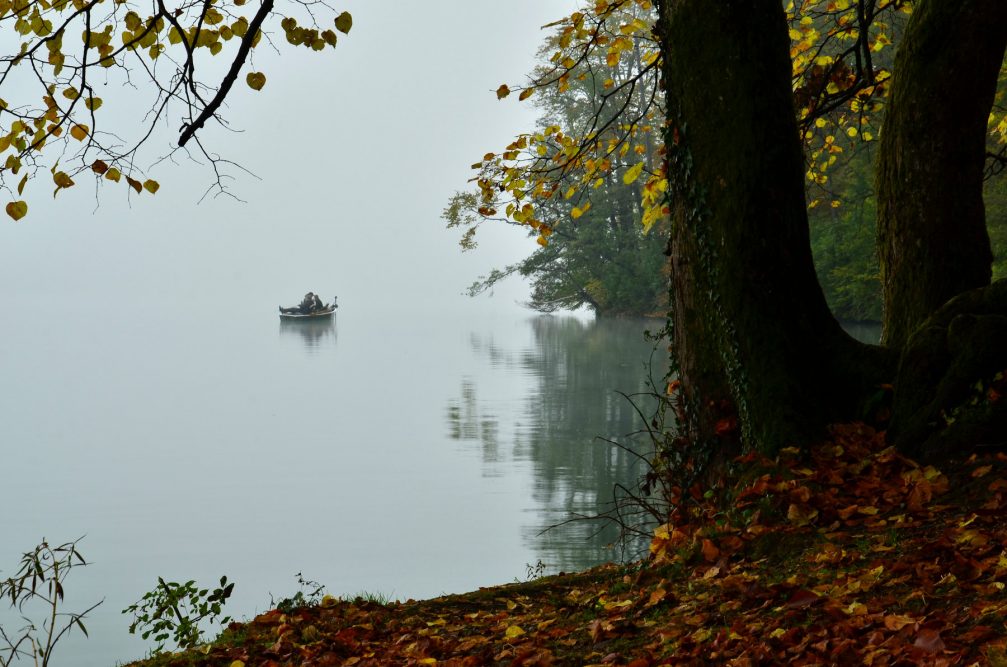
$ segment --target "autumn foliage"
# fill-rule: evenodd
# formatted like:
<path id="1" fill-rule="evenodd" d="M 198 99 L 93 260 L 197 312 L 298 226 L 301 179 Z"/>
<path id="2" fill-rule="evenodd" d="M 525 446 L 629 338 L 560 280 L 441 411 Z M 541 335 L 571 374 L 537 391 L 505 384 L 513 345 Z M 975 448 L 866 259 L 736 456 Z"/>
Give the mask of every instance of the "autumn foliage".
<path id="1" fill-rule="evenodd" d="M 786 449 L 774 462 L 750 456 L 736 462 L 741 475 L 714 495 L 684 489 L 671 522 L 657 529 L 648 560 L 628 565 L 610 565 L 585 572 L 424 601 L 384 604 L 326 599 L 318 607 L 266 612 L 245 624 L 233 624 L 218 642 L 202 651 L 160 658 L 159 665 L 519 665 L 599 664 L 628 666 L 721 664 L 740 665 L 812 664 L 931 665 L 1002 664 L 1007 657 L 1007 630 L 1003 623 L 1007 577 L 1007 529 L 1000 518 L 1007 507 L 1007 454 L 991 453 L 938 467 L 918 465 L 885 445 L 884 434 L 860 423 L 833 427 L 830 437 L 804 453 Z"/>
<path id="2" fill-rule="evenodd" d="M 655 3 L 650 0 L 596 0 L 546 27 L 556 31 L 549 45 L 550 65 L 532 74 L 524 85 L 501 85 L 495 92 L 499 100 L 518 92 L 518 99 L 535 101 L 535 91 L 553 87 L 575 104 L 585 85 L 603 111 L 586 127 L 553 125 L 520 135 L 502 150 L 487 153 L 472 166 L 482 202 L 477 211 L 484 220 L 501 219 L 537 230 L 539 243 L 545 245 L 558 224 L 572 224 L 592 206 L 592 192 L 600 180 L 614 175 L 630 183 L 642 178 L 640 224 L 647 230 L 670 213 L 665 201 L 669 185 L 660 161 L 664 140 L 663 99 L 642 107 L 622 106 L 625 97 L 656 88 L 663 56 L 659 36 L 654 33 Z M 830 182 L 832 174 L 848 166 L 851 156 L 877 142 L 891 83 L 894 53 L 914 4 L 906 0 L 796 0 L 786 3 L 795 108 L 805 155 L 810 209 L 823 204 L 835 208 L 843 205 L 843 196 Z M 997 104 L 989 119 L 989 145 L 1002 156 L 1007 137 L 1007 118 L 1002 105 L 1007 86 L 1001 86 Z M 568 221 L 550 214 L 549 201 L 557 198 L 574 201 Z"/>
<path id="3" fill-rule="evenodd" d="M 5 205 L 6 214 L 16 222 L 29 213 L 27 187 L 48 170 L 54 186 L 53 196 L 87 176 L 100 183 L 124 185 L 135 194 L 157 192 L 160 183 L 143 175 L 144 163 L 165 160 L 165 155 L 150 157 L 141 151 L 161 124 L 180 125 L 176 151 L 192 140 L 197 152 L 216 167 L 219 186 L 221 158 L 204 147 L 195 134 L 210 121 L 223 122 L 219 112 L 239 74 L 260 42 L 275 48 L 270 30 L 275 20 L 289 45 L 320 51 L 336 46 L 338 33 L 348 33 L 353 25 L 351 15 L 296 2 L 274 5 L 274 0 L 249 5 L 246 0 L 193 3 L 138 3 L 127 0 L 1 0 L 0 5 L 0 31 L 17 37 L 9 51 L 0 54 L 0 83 L 5 93 L 0 102 L 0 184 L 17 197 Z M 137 99 L 148 106 L 142 116 L 128 121 L 106 113 L 110 107 Z M 217 57 L 229 64 L 220 80 L 208 80 L 203 71 L 213 71 L 209 59 Z M 266 73 L 251 70 L 243 78 L 251 89 L 260 90 L 266 85 Z M 108 103 L 98 94 L 111 83 L 121 89 Z"/>

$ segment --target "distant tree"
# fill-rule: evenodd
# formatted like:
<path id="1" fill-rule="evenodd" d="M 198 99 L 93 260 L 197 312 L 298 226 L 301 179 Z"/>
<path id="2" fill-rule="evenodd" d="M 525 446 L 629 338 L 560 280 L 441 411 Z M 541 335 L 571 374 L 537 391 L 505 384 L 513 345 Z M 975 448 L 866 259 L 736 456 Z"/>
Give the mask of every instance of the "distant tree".
<path id="1" fill-rule="evenodd" d="M 562 84 L 536 87 L 533 102 L 542 112 L 535 132 L 521 137 L 500 156 L 489 154 L 479 166 L 482 194 L 457 193 L 444 213 L 449 227 L 463 227 L 462 248 L 472 248 L 477 227 L 486 220 L 524 219 L 531 233 L 539 238 L 540 247 L 523 261 L 493 272 L 470 287 L 470 294 L 478 294 L 510 275 L 519 274 L 531 280 L 532 296 L 528 306 L 544 312 L 588 306 L 600 315 L 664 314 L 667 302 L 667 277 L 663 272 L 664 229 L 651 232 L 644 224 L 641 175 L 659 172 L 661 143 L 651 124 L 663 116 L 656 75 L 647 76 L 649 62 L 653 62 L 653 43 L 644 30 L 653 24 L 654 13 L 630 2 L 607 20 L 628 29 L 613 30 L 621 44 L 618 51 L 593 49 L 577 57 L 555 58 L 565 32 L 549 37 L 538 54 L 543 62 L 534 72 L 533 80 L 548 80 L 554 73 L 556 61 L 569 59 Z M 595 149 L 594 159 L 565 162 L 569 137 L 590 137 Z M 501 192 L 514 196 L 510 202 L 488 193 L 487 186 L 502 177 L 507 184 Z M 542 185 L 536 189 L 530 185 L 537 178 Z"/>
<path id="2" fill-rule="evenodd" d="M 881 321 L 882 309 L 880 272 L 876 249 L 876 200 L 874 195 L 871 144 L 865 144 L 840 168 L 830 173 L 828 197 L 809 209 L 810 238 L 817 274 L 830 309 L 840 321 Z"/>
<path id="3" fill-rule="evenodd" d="M 665 237 L 658 231 L 645 235 L 636 218 L 624 224 L 616 214 L 608 214 L 612 200 L 603 200 L 575 224 L 561 226 L 551 237 L 549 244 L 537 248 L 530 256 L 515 264 L 492 271 L 469 288 L 469 294 L 474 296 L 488 290 L 505 278 L 517 274 L 530 280 L 532 289 L 528 307 L 541 312 L 550 312 L 590 307 L 598 316 L 619 315 L 642 315 L 663 316 L 667 309 L 667 275 L 663 272 Z M 629 209 L 638 203 L 623 192 L 624 202 Z"/>

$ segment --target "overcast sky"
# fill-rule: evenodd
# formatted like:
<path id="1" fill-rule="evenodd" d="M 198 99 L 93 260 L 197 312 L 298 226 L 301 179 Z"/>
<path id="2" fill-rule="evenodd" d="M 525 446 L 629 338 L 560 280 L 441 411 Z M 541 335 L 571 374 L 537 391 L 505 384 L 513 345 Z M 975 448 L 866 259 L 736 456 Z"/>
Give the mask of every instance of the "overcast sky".
<path id="1" fill-rule="evenodd" d="M 31 186 L 30 215 L 20 222 L 0 221 L 0 286 L 8 304 L 24 298 L 124 299 L 146 298 L 185 302 L 199 293 L 227 295 L 245 303 L 292 301 L 308 290 L 339 294 L 341 303 L 387 307 L 406 302 L 433 306 L 464 303 L 458 296 L 478 275 L 531 253 L 535 242 L 516 229 L 487 230 L 478 251 L 464 254 L 457 247 L 458 232 L 445 230 L 439 214 L 453 191 L 467 187 L 471 163 L 533 126 L 536 109 L 513 98 L 498 102 L 493 92 L 499 84 L 523 82 L 545 33 L 539 27 L 577 8 L 572 0 L 436 0 L 426 3 L 367 0 L 347 0 L 335 8 L 352 12 L 354 27 L 335 49 L 319 53 L 289 47 L 280 55 L 258 48 L 254 68 L 267 73 L 268 83 L 260 93 L 249 90 L 241 77 L 229 100 L 227 115 L 237 134 L 209 126 L 201 135 L 206 144 L 257 175 L 238 175 L 230 190 L 245 203 L 222 197 L 197 203 L 213 175 L 194 163 L 162 163 L 147 173 L 163 185 L 157 195 L 127 198 L 122 185 L 95 189 L 86 174 L 54 201 L 47 173 Z M 493 296 L 492 307 L 512 308 L 528 289 L 516 280 Z M 111 85 L 103 94 L 107 106 L 116 104 L 117 92 Z M 173 137 L 158 137 L 161 148 Z"/>

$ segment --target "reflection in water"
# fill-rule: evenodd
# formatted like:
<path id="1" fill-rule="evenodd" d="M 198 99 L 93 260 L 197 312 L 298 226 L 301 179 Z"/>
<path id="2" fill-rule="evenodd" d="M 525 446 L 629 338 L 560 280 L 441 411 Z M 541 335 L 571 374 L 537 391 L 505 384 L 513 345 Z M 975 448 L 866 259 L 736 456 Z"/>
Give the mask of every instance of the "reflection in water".
<path id="1" fill-rule="evenodd" d="M 879 344 L 881 336 L 881 324 L 874 322 L 842 322 L 842 326 L 847 333 L 861 342 L 875 345 Z"/>
<path id="2" fill-rule="evenodd" d="M 579 520 L 542 533 L 543 527 L 562 522 L 574 514 L 594 514 L 605 508 L 617 483 L 632 486 L 643 472 L 637 457 L 605 441 L 613 439 L 638 451 L 648 452 L 647 440 L 631 434 L 644 426 L 630 401 L 619 392 L 630 395 L 646 416 L 652 413 L 656 403 L 647 393 L 649 377 L 659 386 L 666 368 L 665 355 L 643 336 L 646 329 L 660 329 L 660 322 L 637 319 L 586 321 L 571 317 L 541 316 L 530 321 L 534 343 L 526 349 L 515 350 L 513 343 L 494 341 L 492 337 L 472 336 L 471 347 L 501 372 L 519 372 L 529 380 L 526 399 L 518 405 L 480 401 L 475 378 L 463 379 L 460 396 L 448 405 L 447 422 L 451 438 L 480 446 L 486 476 L 502 475 L 508 459 L 527 462 L 533 473 L 534 514 L 541 523 L 526 528 L 526 538 L 551 571 L 577 569 L 621 557 L 623 553 L 610 547 L 617 537 L 617 529 Z M 507 442 L 501 442 L 500 424 L 517 424 Z M 631 557 L 638 555 L 635 543 L 625 555 Z"/>
<path id="3" fill-rule="evenodd" d="M 311 352 L 315 352 L 324 345 L 333 345 L 336 340 L 335 315 L 331 318 L 308 320 L 302 320 L 286 318 L 280 318 L 280 336 L 292 336 L 299 335 L 302 339 L 306 348 Z"/>

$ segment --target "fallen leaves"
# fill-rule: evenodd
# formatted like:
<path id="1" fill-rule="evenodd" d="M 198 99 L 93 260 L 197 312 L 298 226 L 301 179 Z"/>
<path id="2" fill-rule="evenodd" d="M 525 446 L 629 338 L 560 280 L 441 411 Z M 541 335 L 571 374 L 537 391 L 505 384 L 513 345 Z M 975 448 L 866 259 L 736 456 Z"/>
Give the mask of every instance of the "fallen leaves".
<path id="1" fill-rule="evenodd" d="M 319 606 L 282 614 L 274 609 L 232 629 L 205 651 L 164 658 L 157 665 L 371 666 L 395 664 L 458 667 L 505 664 L 529 667 L 574 664 L 644 667 L 685 664 L 774 665 L 778 664 L 963 665 L 992 663 L 1007 656 L 1007 525 L 1001 520 L 1007 510 L 1007 455 L 976 456 L 944 472 L 912 462 L 886 446 L 882 435 L 860 424 L 835 428 L 829 441 L 807 452 L 783 451 L 778 461 L 747 461 L 757 471 L 732 490 L 733 507 L 716 511 L 705 493 L 685 489 L 681 492 L 695 512 L 679 512 L 655 530 L 649 561 L 622 566 L 610 565 L 580 573 L 430 600 L 382 605 L 325 598 Z"/>

